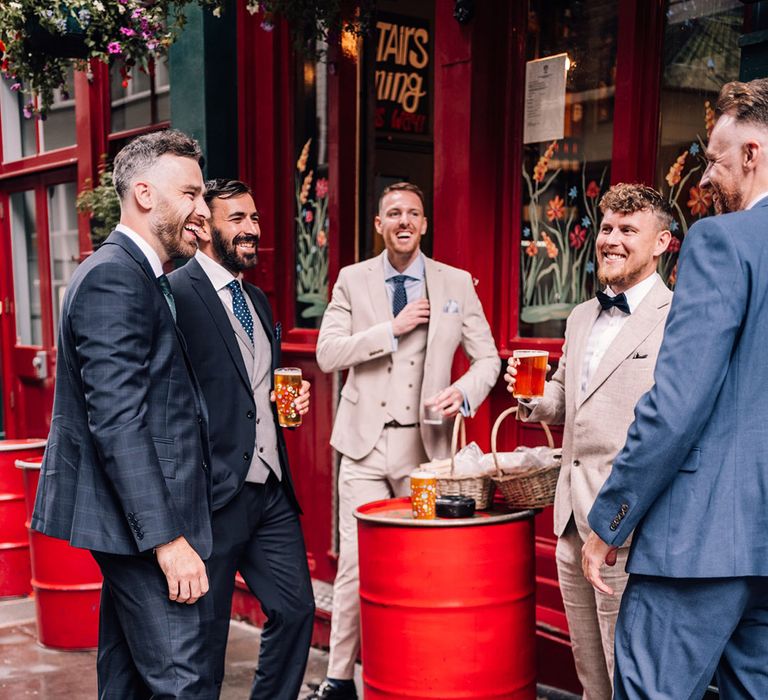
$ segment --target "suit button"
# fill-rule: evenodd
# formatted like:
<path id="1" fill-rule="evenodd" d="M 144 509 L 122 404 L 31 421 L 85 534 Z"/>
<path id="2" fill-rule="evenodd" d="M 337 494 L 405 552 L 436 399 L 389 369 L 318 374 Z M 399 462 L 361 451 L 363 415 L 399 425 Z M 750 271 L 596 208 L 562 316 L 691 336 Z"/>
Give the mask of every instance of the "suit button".
<path id="1" fill-rule="evenodd" d="M 254 414 L 255 415 L 253 411 L 249 410 L 247 413 L 247 418 L 250 419 L 254 418 Z"/>
<path id="2" fill-rule="evenodd" d="M 612 523 L 610 526 L 610 530 L 613 531 L 617 530 L 618 524 Z"/>
<path id="3" fill-rule="evenodd" d="M 576 459 L 575 461 L 574 459 L 572 463 L 574 467 L 579 467 L 580 465 L 580 461 Z"/>
<path id="4" fill-rule="evenodd" d="M 381 404 L 382 407 L 386 407 L 386 402 L 384 401 L 382 401 Z"/>
<path id="5" fill-rule="evenodd" d="M 392 367 L 390 366 L 387 368 L 387 372 L 390 373 L 392 372 Z"/>
<path id="6" fill-rule="evenodd" d="M 202 417 L 198 415 L 197 418 L 197 420 L 198 424 L 202 424 Z"/>
<path id="7" fill-rule="evenodd" d="M 137 537 L 139 540 L 143 540 L 144 535 L 142 534 L 144 533 L 137 533 Z"/>
<path id="8" fill-rule="evenodd" d="M 250 454 L 249 452 L 244 452 L 243 456 L 243 460 L 246 461 L 250 460 L 251 455 Z"/>
<path id="9" fill-rule="evenodd" d="M 264 448 L 262 447 L 259 448 L 259 453 L 263 453 L 264 452 Z"/>
<path id="10" fill-rule="evenodd" d="M 408 386 L 408 388 L 412 388 L 413 387 L 412 383 L 409 383 Z"/>
<path id="11" fill-rule="evenodd" d="M 256 421 L 257 426 L 260 422 L 260 418 L 257 418 Z"/>
<path id="12" fill-rule="evenodd" d="M 410 410 L 410 406 L 406 406 L 406 410 Z"/>
<path id="13" fill-rule="evenodd" d="M 411 366 L 414 366 L 415 365 L 415 361 L 411 360 L 410 363 Z"/>
<path id="14" fill-rule="evenodd" d="M 622 504 L 620 510 L 623 514 L 626 514 L 627 513 L 629 508 L 628 504 L 624 503 L 626 504 Z"/>

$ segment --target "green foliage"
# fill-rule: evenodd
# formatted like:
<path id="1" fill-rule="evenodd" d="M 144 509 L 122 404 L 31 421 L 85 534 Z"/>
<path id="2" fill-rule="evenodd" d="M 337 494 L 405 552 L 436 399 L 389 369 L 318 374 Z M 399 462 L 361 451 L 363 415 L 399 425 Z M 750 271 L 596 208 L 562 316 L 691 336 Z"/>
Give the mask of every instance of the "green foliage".
<path id="1" fill-rule="evenodd" d="M 90 215 L 91 231 L 91 237 L 94 248 L 98 247 L 106 238 L 120 220 L 120 201 L 114 188 L 112 171 L 105 169 L 101 169 L 99 175 L 99 182 L 95 188 L 89 185 L 77 195 L 76 205 L 78 213 L 86 213 Z"/>

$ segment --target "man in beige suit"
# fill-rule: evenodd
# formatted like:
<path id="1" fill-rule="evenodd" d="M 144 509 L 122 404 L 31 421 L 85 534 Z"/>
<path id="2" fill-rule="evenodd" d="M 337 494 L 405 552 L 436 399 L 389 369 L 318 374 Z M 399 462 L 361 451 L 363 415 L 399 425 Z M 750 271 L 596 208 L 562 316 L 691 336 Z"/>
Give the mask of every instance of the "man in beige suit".
<path id="1" fill-rule="evenodd" d="M 340 554 L 334 591 L 328 678 L 310 698 L 344 700 L 357 698 L 352 678 L 359 645 L 359 612 L 357 538 L 354 510 L 366 502 L 409 494 L 408 474 L 424 461 L 449 455 L 451 418 L 460 411 L 471 416 L 492 389 L 500 371 L 500 359 L 469 273 L 432 260 L 421 254 L 420 241 L 427 228 L 422 191 L 410 183 L 397 183 L 383 190 L 374 227 L 384 240 L 385 252 L 374 258 L 342 269 L 321 325 L 317 346 L 317 361 L 323 372 L 350 370 L 342 391 L 330 444 L 342 455 L 339 476 L 339 516 Z M 471 363 L 469 371 L 451 383 L 451 368 L 455 352 L 460 344 Z M 442 415 L 442 423 L 425 423 L 425 403 Z"/>
<path id="2" fill-rule="evenodd" d="M 614 628 L 626 579 L 625 567 L 630 541 L 618 551 L 617 565 L 606 571 L 606 579 L 618 595 L 608 596 L 596 591 L 582 574 L 581 548 L 590 531 L 586 516 L 611 469 L 612 462 L 624 444 L 637 401 L 653 384 L 653 373 L 672 294 L 656 272 L 658 258 L 668 247 L 673 216 L 667 202 L 655 190 L 641 185 L 614 185 L 599 203 L 604 216 L 595 242 L 599 281 L 606 287 L 597 297 L 574 308 L 567 322 L 563 355 L 542 399 L 520 402 L 519 414 L 525 420 L 564 425 L 562 467 L 558 482 L 554 510 L 554 527 L 558 540 L 556 554 L 559 582 L 568 621 L 576 667 L 586 700 L 610 700 L 612 693 Z M 510 392 L 515 385 L 515 361 L 510 358 L 505 376 Z"/>

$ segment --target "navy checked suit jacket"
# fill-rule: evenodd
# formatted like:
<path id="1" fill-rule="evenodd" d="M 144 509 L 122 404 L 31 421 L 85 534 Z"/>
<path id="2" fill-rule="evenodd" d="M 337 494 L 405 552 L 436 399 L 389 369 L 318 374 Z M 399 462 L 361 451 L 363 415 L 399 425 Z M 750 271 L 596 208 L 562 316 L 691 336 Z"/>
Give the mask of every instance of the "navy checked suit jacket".
<path id="1" fill-rule="evenodd" d="M 211 470 L 213 485 L 213 510 L 219 509 L 233 498 L 243 485 L 249 468 L 256 438 L 255 407 L 248 375 L 228 316 L 211 282 L 197 261 L 192 259 L 168 276 L 176 302 L 179 326 L 187 340 L 189 355 L 210 413 Z M 279 366 L 280 347 L 273 331 L 273 319 L 267 296 L 254 285 L 244 281 L 243 287 L 252 302 L 272 349 L 271 365 L 273 370 Z M 282 481 L 288 497 L 296 510 L 300 512 L 291 477 L 282 429 L 277 426 L 278 451 L 283 475 Z M 277 421 L 276 409 L 273 403 L 273 420 Z"/>
<path id="2" fill-rule="evenodd" d="M 679 258 L 679 275 L 655 371 L 655 386 L 638 402 L 626 442 L 589 515 L 590 526 L 606 543 L 620 545 L 636 527 L 627 568 L 631 573 L 679 578 L 768 576 L 768 390 L 768 201 L 766 197 L 752 209 L 704 219 L 691 226 Z"/>
<path id="3" fill-rule="evenodd" d="M 148 261 L 138 247 L 125 235 L 115 231 L 93 255 L 78 267 L 68 287 L 61 310 L 53 416 L 31 526 L 47 535 L 68 540 L 74 546 L 116 554 L 138 554 L 183 535 L 203 559 L 211 552 L 210 483 L 208 468 L 207 415 L 170 311 Z"/>

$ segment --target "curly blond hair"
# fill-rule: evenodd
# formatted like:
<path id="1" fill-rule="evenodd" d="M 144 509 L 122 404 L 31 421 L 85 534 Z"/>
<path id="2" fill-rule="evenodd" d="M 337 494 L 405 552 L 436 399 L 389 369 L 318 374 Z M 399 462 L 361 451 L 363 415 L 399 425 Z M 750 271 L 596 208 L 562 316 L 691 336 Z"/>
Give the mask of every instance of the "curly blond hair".
<path id="1" fill-rule="evenodd" d="M 603 214 L 607 210 L 627 214 L 650 209 L 655 215 L 660 226 L 660 230 L 670 230 L 674 220 L 673 210 L 667 200 L 655 189 L 639 183 L 618 183 L 610 188 L 602 197 L 599 206 Z"/>

